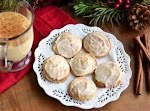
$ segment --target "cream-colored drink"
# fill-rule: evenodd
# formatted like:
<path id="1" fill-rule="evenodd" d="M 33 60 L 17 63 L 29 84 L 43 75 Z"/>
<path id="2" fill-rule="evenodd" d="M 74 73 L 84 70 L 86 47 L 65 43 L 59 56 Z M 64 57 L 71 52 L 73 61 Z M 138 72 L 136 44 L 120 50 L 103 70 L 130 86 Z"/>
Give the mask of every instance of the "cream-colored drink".
<path id="1" fill-rule="evenodd" d="M 16 62 L 21 60 L 26 57 L 26 56 L 29 52 L 32 46 L 33 40 L 33 28 L 31 27 L 27 32 L 23 34 L 23 32 L 24 32 L 29 28 L 30 22 L 26 17 L 21 14 L 20 14 L 16 12 L 3 12 L 1 13 L 0 14 L 0 41 L 1 43 L 5 39 L 10 39 L 8 40 L 7 41 L 8 44 L 7 49 L 7 58 L 8 60 Z M 2 50 L 2 47 L 0 47 L 0 50 Z M 23 35 L 20 35 L 21 33 Z M 18 36 L 19 34 L 19 37 L 16 36 Z M 2 58 L 1 56 L 0 58 Z"/>

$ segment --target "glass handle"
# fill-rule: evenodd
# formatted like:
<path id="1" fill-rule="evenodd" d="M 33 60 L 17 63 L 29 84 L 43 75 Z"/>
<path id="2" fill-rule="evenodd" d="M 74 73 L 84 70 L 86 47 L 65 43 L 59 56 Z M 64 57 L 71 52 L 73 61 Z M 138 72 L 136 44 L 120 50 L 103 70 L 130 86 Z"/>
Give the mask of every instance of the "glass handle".
<path id="1" fill-rule="evenodd" d="M 4 43 L 0 42 L 0 70 L 5 71 L 6 71 L 8 67 L 7 60 L 7 43 Z"/>

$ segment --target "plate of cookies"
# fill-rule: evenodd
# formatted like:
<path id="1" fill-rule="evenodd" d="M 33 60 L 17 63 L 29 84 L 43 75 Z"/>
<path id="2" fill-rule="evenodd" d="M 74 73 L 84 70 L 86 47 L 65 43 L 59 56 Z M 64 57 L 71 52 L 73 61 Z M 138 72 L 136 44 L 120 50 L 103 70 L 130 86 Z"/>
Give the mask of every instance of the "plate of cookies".
<path id="1" fill-rule="evenodd" d="M 69 106 L 73 106 L 78 107 L 84 109 L 98 108 L 102 107 L 108 103 L 117 100 L 120 96 L 123 91 L 128 87 L 132 74 L 130 66 L 130 57 L 125 51 L 122 43 L 113 35 L 104 31 L 98 27 L 91 27 L 83 24 L 79 24 L 73 25 L 74 24 L 69 24 L 60 29 L 56 29 L 52 31 L 47 37 L 40 41 L 40 42 L 34 53 L 35 57 L 35 61 L 33 65 L 33 68 L 37 76 L 37 80 L 40 87 L 44 90 L 47 95 L 56 99 L 60 101 L 64 105 Z"/>

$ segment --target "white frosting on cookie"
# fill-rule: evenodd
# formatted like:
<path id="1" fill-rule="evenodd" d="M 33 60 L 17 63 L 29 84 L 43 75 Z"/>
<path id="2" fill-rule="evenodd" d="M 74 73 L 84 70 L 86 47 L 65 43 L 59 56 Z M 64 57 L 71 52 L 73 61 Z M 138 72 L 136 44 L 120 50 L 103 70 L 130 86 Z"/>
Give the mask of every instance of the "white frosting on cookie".
<path id="1" fill-rule="evenodd" d="M 109 40 L 105 35 L 100 32 L 91 32 L 93 33 L 89 33 L 85 38 L 84 41 L 83 45 L 84 43 L 84 48 L 93 55 L 97 57 L 101 57 L 107 55 L 111 48 L 111 45 Z"/>
<path id="2" fill-rule="evenodd" d="M 72 57 L 80 51 L 82 47 L 82 43 L 81 39 L 76 36 L 76 35 L 69 32 L 64 32 L 66 33 L 61 34 L 56 40 L 54 43 L 53 50 L 54 50 L 56 54 L 60 54 L 62 56 L 66 58 L 70 58 Z"/>
<path id="3" fill-rule="evenodd" d="M 95 95 L 97 88 L 94 82 L 88 78 L 86 77 L 77 77 L 79 78 L 75 78 L 70 84 L 69 89 L 69 93 L 74 99 L 81 100 L 88 100 L 90 99 Z"/>
<path id="4" fill-rule="evenodd" d="M 45 61 L 43 69 L 46 73 L 45 74 L 46 78 L 50 78 L 54 80 L 58 81 L 63 79 L 70 74 L 70 69 L 69 65 L 66 60 L 62 57 L 58 55 L 54 55 L 52 56 Z"/>
<path id="5" fill-rule="evenodd" d="M 97 82 L 100 82 L 104 84 L 106 88 L 107 87 L 110 88 L 110 87 L 114 87 L 118 85 L 119 85 L 120 81 L 121 83 L 122 77 L 122 76 L 120 68 L 116 63 L 110 62 L 104 62 L 106 63 L 101 63 L 95 71 L 95 78 Z"/>
<path id="6" fill-rule="evenodd" d="M 96 68 L 97 67 L 97 63 L 96 58 L 89 54 L 90 53 L 86 53 L 82 52 L 84 53 L 80 53 L 74 56 L 75 57 L 70 60 L 70 65 L 73 72 L 76 76 L 85 76 L 90 74 L 93 73 L 93 72 Z"/>

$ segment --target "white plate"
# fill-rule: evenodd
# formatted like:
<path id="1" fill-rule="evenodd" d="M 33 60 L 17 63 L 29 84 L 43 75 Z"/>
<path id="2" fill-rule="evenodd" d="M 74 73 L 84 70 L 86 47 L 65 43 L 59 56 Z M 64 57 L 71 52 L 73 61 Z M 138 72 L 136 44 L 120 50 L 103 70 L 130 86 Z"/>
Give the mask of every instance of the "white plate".
<path id="1" fill-rule="evenodd" d="M 39 45 L 36 49 L 34 54 L 35 56 L 35 61 L 33 65 L 33 68 L 37 76 L 37 79 L 40 86 L 41 87 L 43 88 L 46 94 L 58 100 L 63 104 L 67 106 L 73 106 L 78 107 L 84 109 L 98 108 L 102 107 L 108 103 L 110 102 L 118 99 L 122 91 L 126 89 L 128 87 L 130 78 L 132 74 L 130 66 L 130 58 L 125 51 L 123 46 L 121 42 L 117 40 L 115 36 L 109 33 L 105 32 L 101 29 L 98 27 L 91 27 L 81 24 L 77 24 L 75 25 L 69 24 L 60 29 L 56 29 L 52 31 L 51 32 L 47 37 L 40 41 Z M 112 61 L 118 64 L 120 67 L 122 71 L 123 77 L 123 82 L 117 87 L 109 89 L 107 88 L 98 88 L 98 92 L 94 98 L 89 101 L 77 101 L 73 99 L 68 95 L 67 90 L 67 88 L 68 84 L 75 78 L 71 73 L 67 80 L 63 83 L 58 84 L 47 81 L 41 74 L 43 61 L 50 56 L 55 54 L 52 49 L 52 43 L 57 36 L 64 32 L 71 32 L 77 35 L 82 39 L 84 38 L 84 36 L 91 32 L 93 32 L 97 31 L 104 33 L 110 40 L 112 45 L 112 47 L 108 55 L 105 57 L 97 59 L 98 61 L 98 63 L 100 63 L 104 61 Z"/>

